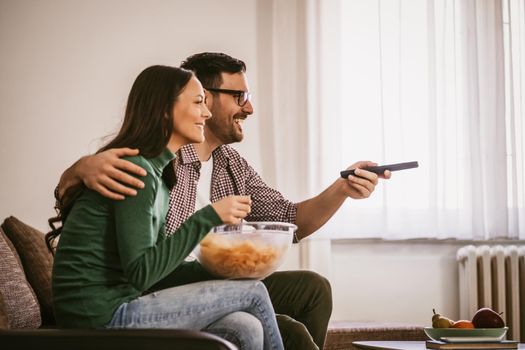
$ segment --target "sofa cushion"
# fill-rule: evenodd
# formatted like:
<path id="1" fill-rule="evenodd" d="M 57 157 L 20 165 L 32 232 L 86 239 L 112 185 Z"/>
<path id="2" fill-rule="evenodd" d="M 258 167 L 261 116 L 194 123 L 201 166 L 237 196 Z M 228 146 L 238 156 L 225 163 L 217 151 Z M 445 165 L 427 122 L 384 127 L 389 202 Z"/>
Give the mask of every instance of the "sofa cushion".
<path id="1" fill-rule="evenodd" d="M 8 329 L 8 325 L 7 312 L 3 297 L 2 298 L 2 293 L 0 293 L 0 330 L 3 330 Z"/>
<path id="2" fill-rule="evenodd" d="M 0 293 L 4 306 L 5 313 L 0 310 L 0 324 L 7 323 L 8 327 L 13 329 L 20 328 L 38 328 L 41 324 L 40 308 L 38 302 L 32 289 L 28 282 L 16 255 L 16 252 L 10 248 L 9 239 L 5 236 L 3 231 L 0 228 Z"/>
<path id="3" fill-rule="evenodd" d="M 51 254 L 48 250 L 45 241 L 45 237 L 43 233 L 27 225 L 16 218 L 11 216 L 4 221 L 2 228 L 15 247 L 21 259 L 22 263 L 27 279 L 35 292 L 39 302 L 42 315 L 42 321 L 44 325 L 49 325 L 54 324 L 54 320 L 52 303 L 51 284 L 52 263 L 53 259 Z"/>

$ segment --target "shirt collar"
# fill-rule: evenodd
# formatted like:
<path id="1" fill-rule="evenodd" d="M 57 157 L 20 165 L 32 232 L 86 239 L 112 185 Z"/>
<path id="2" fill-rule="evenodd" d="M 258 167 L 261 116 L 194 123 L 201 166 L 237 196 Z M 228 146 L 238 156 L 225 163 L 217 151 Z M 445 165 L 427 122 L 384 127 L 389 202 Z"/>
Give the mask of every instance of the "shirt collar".
<path id="1" fill-rule="evenodd" d="M 158 170 L 162 173 L 164 168 L 173 160 L 176 158 L 176 155 L 167 148 L 165 148 L 161 153 L 161 154 L 156 157 L 150 159 L 150 163 Z"/>
<path id="2" fill-rule="evenodd" d="M 194 146 L 193 144 L 189 144 L 182 147 L 179 152 L 180 156 L 179 163 L 182 164 L 186 164 L 191 163 L 200 162 Z M 222 163 L 225 163 L 229 157 L 228 152 L 225 152 L 225 145 L 221 145 L 212 152 L 213 158 L 218 160 Z"/>
<path id="3" fill-rule="evenodd" d="M 193 144 L 189 144 L 181 147 L 179 151 L 180 158 L 179 160 L 180 164 L 186 164 L 190 163 L 199 162 L 199 159 Z"/>

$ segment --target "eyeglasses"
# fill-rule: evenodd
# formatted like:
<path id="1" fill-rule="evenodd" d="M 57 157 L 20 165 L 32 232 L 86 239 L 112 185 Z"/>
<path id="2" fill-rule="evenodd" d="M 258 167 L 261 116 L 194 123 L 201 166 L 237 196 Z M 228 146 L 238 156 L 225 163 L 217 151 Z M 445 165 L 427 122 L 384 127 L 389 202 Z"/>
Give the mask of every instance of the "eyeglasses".
<path id="1" fill-rule="evenodd" d="M 232 95 L 237 98 L 236 99 L 237 104 L 241 107 L 245 106 L 248 101 L 250 101 L 251 97 L 251 93 L 247 91 L 237 90 L 224 89 L 214 88 L 203 88 L 206 90 L 214 92 L 224 93 Z"/>

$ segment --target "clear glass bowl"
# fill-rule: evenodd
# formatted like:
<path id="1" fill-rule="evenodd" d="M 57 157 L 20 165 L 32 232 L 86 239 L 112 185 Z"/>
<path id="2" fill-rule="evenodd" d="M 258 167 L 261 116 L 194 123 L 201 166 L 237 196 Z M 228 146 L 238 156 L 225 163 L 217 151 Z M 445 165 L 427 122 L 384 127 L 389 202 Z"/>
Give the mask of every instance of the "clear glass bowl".
<path id="1" fill-rule="evenodd" d="M 237 225 L 223 225 L 215 227 L 209 233 L 200 243 L 194 253 L 202 266 L 209 272 L 217 277 L 229 279 L 263 279 L 272 273 L 281 265 L 288 250 L 293 240 L 293 236 L 298 226 L 289 223 L 271 222 L 245 222 Z"/>

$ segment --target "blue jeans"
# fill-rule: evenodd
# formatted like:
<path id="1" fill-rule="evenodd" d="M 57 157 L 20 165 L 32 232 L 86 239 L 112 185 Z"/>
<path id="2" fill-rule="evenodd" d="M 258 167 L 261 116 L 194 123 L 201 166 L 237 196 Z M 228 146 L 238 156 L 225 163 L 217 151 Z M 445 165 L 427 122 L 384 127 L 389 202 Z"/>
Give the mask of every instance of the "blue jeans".
<path id="1" fill-rule="evenodd" d="M 135 299 L 127 303 L 122 304 L 115 312 L 107 328 L 163 328 L 203 330 L 220 336 L 232 342 L 242 349 L 251 349 L 278 350 L 285 349 L 279 332 L 275 314 L 266 288 L 262 282 L 249 280 L 237 281 L 214 280 L 184 285 L 161 290 Z"/>

